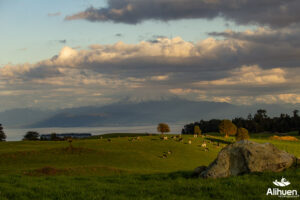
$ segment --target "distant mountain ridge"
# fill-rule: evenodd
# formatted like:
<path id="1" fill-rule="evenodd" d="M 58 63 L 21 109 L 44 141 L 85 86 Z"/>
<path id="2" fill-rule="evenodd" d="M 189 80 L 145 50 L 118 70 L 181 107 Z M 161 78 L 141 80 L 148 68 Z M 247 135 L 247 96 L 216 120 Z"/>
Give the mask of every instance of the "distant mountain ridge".
<path id="1" fill-rule="evenodd" d="M 85 107 L 66 109 L 50 118 L 33 124 L 33 127 L 70 127 L 77 126 L 75 127 L 94 126 L 110 126 L 114 125 L 118 126 L 127 125 L 140 125 L 155 124 L 162 121 L 172 123 L 191 120 L 199 118 L 199 112 L 206 114 L 216 109 L 222 109 L 232 107 L 232 105 L 225 103 L 203 102 L 196 102 L 184 100 L 174 99 L 173 100 L 159 101 L 150 101 L 137 103 L 133 102 L 118 103 L 100 107 Z"/>
<path id="2" fill-rule="evenodd" d="M 299 106 L 292 106 L 272 105 L 266 104 L 251 106 L 239 106 L 226 103 L 214 102 L 206 102 L 208 101 L 199 102 L 180 99 L 176 99 L 138 102 L 121 102 L 103 106 L 91 106 L 65 109 L 54 111 L 45 111 L 30 109 L 16 109 L 0 113 L 0 123 L 4 124 L 4 126 L 23 127 L 37 128 L 44 127 L 85 127 L 108 126 L 125 126 L 147 125 L 156 124 L 160 122 L 175 123 L 181 122 L 186 123 L 198 121 L 202 119 L 207 119 L 216 118 L 223 119 L 225 118 L 230 119 L 234 117 L 246 117 L 250 113 L 254 113 L 258 109 L 262 108 L 267 110 L 269 115 L 279 115 L 280 112 L 290 114 L 293 109 L 299 108 Z"/>
<path id="3" fill-rule="evenodd" d="M 18 109 L 13 109 L 1 112 L 0 113 L 0 123 L 1 123 L 6 127 L 12 127 L 16 128 L 28 126 L 28 125 L 39 121 L 44 120 L 56 114 L 57 111 L 43 110 L 28 108 L 16 108 Z"/>

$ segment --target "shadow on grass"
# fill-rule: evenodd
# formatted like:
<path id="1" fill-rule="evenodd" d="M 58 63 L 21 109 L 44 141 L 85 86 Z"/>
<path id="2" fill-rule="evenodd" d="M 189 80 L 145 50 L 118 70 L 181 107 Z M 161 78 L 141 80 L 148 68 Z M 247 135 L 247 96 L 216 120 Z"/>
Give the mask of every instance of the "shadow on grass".
<path id="1" fill-rule="evenodd" d="M 205 139 L 212 141 L 212 142 L 216 142 L 224 144 L 231 144 L 234 142 L 230 141 L 229 141 L 221 139 L 208 137 Z"/>
<path id="2" fill-rule="evenodd" d="M 185 179 L 197 178 L 194 174 L 194 172 L 192 171 L 177 171 L 175 172 L 167 173 L 163 173 L 149 174 L 135 175 L 137 179 L 145 181 L 150 180 L 174 180 L 182 178 Z"/>
<path id="3" fill-rule="evenodd" d="M 103 138 L 101 139 L 114 138 L 130 137 L 146 136 L 150 136 L 154 134 L 148 133 L 109 133 L 107 134 L 99 135 L 95 135 L 88 138 L 89 139 L 98 139 Z"/>

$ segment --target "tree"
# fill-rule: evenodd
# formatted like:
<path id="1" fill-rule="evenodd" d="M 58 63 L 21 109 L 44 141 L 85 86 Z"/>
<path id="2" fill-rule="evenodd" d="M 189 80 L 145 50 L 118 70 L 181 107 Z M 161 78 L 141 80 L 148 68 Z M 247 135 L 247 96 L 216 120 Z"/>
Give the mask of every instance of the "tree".
<path id="1" fill-rule="evenodd" d="M 298 112 L 299 114 L 299 110 L 294 110 L 293 112 L 293 116 L 294 118 L 298 118 L 299 117 Z"/>
<path id="2" fill-rule="evenodd" d="M 51 133 L 51 140 L 54 141 L 60 140 L 60 138 L 56 136 L 58 135 L 55 133 Z"/>
<path id="3" fill-rule="evenodd" d="M 0 141 L 5 141 L 6 137 L 6 135 L 3 130 L 2 124 L 0 124 Z"/>
<path id="4" fill-rule="evenodd" d="M 35 131 L 28 131 L 24 137 L 23 140 L 39 140 L 39 133 Z"/>
<path id="5" fill-rule="evenodd" d="M 248 140 L 250 138 L 249 135 L 248 130 L 244 128 L 238 128 L 237 131 L 236 137 L 236 141 L 244 140 Z"/>
<path id="6" fill-rule="evenodd" d="M 159 123 L 157 127 L 157 131 L 161 133 L 163 135 L 165 133 L 170 132 L 170 128 L 168 124 L 164 123 Z"/>
<path id="7" fill-rule="evenodd" d="M 194 125 L 194 134 L 197 135 L 201 135 L 201 133 L 202 133 L 200 128 L 197 124 L 195 127 Z"/>
<path id="8" fill-rule="evenodd" d="M 230 135 L 235 135 L 237 130 L 237 128 L 230 120 L 226 120 L 226 118 L 224 121 L 223 119 L 219 125 L 219 130 L 220 134 L 224 134 L 226 138 L 227 137 Z"/>

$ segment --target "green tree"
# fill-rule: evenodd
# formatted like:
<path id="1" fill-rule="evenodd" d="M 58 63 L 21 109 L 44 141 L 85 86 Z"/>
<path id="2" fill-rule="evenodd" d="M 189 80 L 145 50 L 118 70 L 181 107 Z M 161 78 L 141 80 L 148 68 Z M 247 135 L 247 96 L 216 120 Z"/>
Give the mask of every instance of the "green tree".
<path id="1" fill-rule="evenodd" d="M 202 132 L 199 126 L 197 125 L 195 126 L 194 127 L 194 134 L 197 135 L 201 135 Z"/>
<path id="2" fill-rule="evenodd" d="M 6 134 L 4 133 L 2 124 L 0 124 L 0 141 L 5 141 L 6 137 Z"/>
<path id="3" fill-rule="evenodd" d="M 230 135 L 235 135 L 237 130 L 237 128 L 230 120 L 226 120 L 226 118 L 224 121 L 223 119 L 219 125 L 219 130 L 220 134 L 225 135 L 225 137 L 228 137 Z"/>
<path id="4" fill-rule="evenodd" d="M 39 140 L 39 133 L 35 131 L 28 131 L 25 135 L 23 139 L 24 140 Z"/>
<path id="5" fill-rule="evenodd" d="M 52 141 L 56 141 L 60 139 L 59 136 L 58 138 L 56 133 L 51 133 L 51 139 Z"/>
<path id="6" fill-rule="evenodd" d="M 157 131 L 161 133 L 163 135 L 165 133 L 170 132 L 170 128 L 168 124 L 164 123 L 159 123 L 157 127 Z"/>
<path id="7" fill-rule="evenodd" d="M 185 129 L 182 129 L 181 132 L 181 134 L 185 134 Z"/>
<path id="8" fill-rule="evenodd" d="M 237 131 L 236 137 L 236 141 L 244 140 L 248 140 L 250 137 L 247 129 L 243 128 L 238 128 Z"/>

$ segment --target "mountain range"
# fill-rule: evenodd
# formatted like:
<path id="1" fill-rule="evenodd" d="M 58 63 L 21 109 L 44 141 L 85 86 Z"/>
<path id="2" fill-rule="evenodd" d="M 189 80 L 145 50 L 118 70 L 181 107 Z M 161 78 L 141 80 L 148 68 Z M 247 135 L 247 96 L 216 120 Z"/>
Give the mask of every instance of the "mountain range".
<path id="1" fill-rule="evenodd" d="M 9 110 L 0 113 L 0 123 L 7 127 L 24 127 L 29 128 L 52 127 L 85 127 L 108 126 L 125 126 L 147 125 L 156 124 L 160 122 L 173 123 L 188 123 L 198 121 L 202 119 L 209 119 L 214 118 L 223 119 L 225 118 L 230 119 L 236 117 L 245 117 L 250 113 L 254 114 L 259 109 L 266 109 L 269 116 L 277 116 L 281 113 L 291 114 L 294 109 L 299 109 L 299 105 L 283 105 L 265 104 L 246 106 L 248 105 L 233 105 L 228 103 L 212 102 L 203 101 L 199 102 L 180 99 L 174 99 L 138 102 L 130 102 L 126 101 L 103 106 L 92 106 L 72 108 L 57 110 L 43 110 L 28 108 L 24 108 Z"/>

